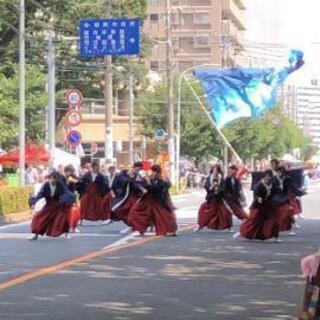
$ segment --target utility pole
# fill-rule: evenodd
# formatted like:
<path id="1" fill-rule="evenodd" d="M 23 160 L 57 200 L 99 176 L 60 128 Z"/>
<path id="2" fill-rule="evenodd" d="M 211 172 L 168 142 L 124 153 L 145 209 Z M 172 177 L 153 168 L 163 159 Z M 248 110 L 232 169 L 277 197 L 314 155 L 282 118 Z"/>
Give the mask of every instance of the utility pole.
<path id="1" fill-rule="evenodd" d="M 133 76 L 131 64 L 129 64 L 129 163 L 133 165 L 134 159 L 134 142 L 133 127 L 134 107 L 134 101 L 133 82 Z"/>
<path id="2" fill-rule="evenodd" d="M 112 126 L 113 120 L 113 92 L 112 69 L 112 57 L 109 55 L 104 58 L 105 76 L 105 86 L 104 90 L 105 102 L 105 159 L 107 164 L 112 164 L 114 156 L 113 145 L 113 130 Z M 105 0 L 105 12 L 106 18 L 109 18 L 111 11 L 111 0 Z"/>
<path id="3" fill-rule="evenodd" d="M 21 186 L 25 185 L 25 124 L 25 0 L 20 0 L 19 10 L 20 14 L 19 20 L 19 172 L 20 184 Z"/>
<path id="4" fill-rule="evenodd" d="M 48 43 L 48 97 L 48 131 L 49 149 L 51 158 L 50 161 L 52 167 L 55 148 L 55 131 L 56 125 L 55 127 L 56 122 L 55 115 L 55 61 L 54 31 L 52 31 L 49 32 Z"/>
<path id="5" fill-rule="evenodd" d="M 176 183 L 175 166 L 174 128 L 174 117 L 173 94 L 173 82 L 172 75 L 171 52 L 171 47 L 172 43 L 171 38 L 171 31 L 170 0 L 166 0 L 166 70 L 167 92 L 166 91 L 167 98 L 167 111 L 168 133 L 168 143 L 169 165 L 169 176 L 172 183 L 174 184 Z"/>

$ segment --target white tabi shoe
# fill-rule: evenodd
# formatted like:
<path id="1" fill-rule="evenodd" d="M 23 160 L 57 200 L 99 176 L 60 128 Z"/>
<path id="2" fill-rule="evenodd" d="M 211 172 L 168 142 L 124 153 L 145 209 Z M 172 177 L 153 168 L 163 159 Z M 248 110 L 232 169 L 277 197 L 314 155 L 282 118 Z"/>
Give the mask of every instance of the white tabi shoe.
<path id="1" fill-rule="evenodd" d="M 142 237 L 141 233 L 138 231 L 134 231 L 134 233 L 133 231 L 131 235 L 134 237 Z"/>
<path id="2" fill-rule="evenodd" d="M 197 225 L 193 230 L 193 232 L 197 232 L 201 231 L 201 229 L 199 225 Z"/>
<path id="3" fill-rule="evenodd" d="M 128 227 L 123 230 L 119 232 L 121 233 L 119 234 L 123 234 L 122 235 L 131 233 L 133 231 L 132 228 L 133 227 Z"/>
<path id="4" fill-rule="evenodd" d="M 291 236 L 296 236 L 297 235 L 292 229 L 289 234 Z"/>
<path id="5" fill-rule="evenodd" d="M 71 238 L 70 234 L 66 233 L 65 235 L 65 239 L 71 239 Z"/>
<path id="6" fill-rule="evenodd" d="M 233 234 L 233 238 L 236 239 L 237 239 L 241 236 L 240 232 L 237 232 Z"/>
<path id="7" fill-rule="evenodd" d="M 32 234 L 34 235 L 29 236 L 27 239 L 31 241 L 39 240 L 38 239 L 38 235 L 36 234 Z"/>
<path id="8" fill-rule="evenodd" d="M 280 238 L 275 238 L 275 243 L 282 243 L 282 240 L 278 239 Z"/>
<path id="9" fill-rule="evenodd" d="M 106 220 L 101 222 L 101 225 L 108 225 L 113 223 L 114 222 L 110 219 L 108 219 Z"/>

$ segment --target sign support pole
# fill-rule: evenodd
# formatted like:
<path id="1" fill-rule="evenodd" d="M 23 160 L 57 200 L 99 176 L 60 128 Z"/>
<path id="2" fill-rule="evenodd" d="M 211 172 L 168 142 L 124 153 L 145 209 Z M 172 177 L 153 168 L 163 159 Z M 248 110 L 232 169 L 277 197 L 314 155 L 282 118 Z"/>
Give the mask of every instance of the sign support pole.
<path id="1" fill-rule="evenodd" d="M 25 0 L 20 0 L 20 11 L 19 34 L 19 172 L 20 184 L 22 187 L 25 183 Z"/>
<path id="2" fill-rule="evenodd" d="M 105 159 L 107 164 L 112 164 L 114 156 L 113 145 L 113 104 L 113 92 L 112 69 L 112 57 L 109 55 L 104 58 L 105 74 L 105 86 L 104 90 L 105 100 Z M 105 10 L 106 18 L 110 17 L 111 0 L 105 0 Z"/>

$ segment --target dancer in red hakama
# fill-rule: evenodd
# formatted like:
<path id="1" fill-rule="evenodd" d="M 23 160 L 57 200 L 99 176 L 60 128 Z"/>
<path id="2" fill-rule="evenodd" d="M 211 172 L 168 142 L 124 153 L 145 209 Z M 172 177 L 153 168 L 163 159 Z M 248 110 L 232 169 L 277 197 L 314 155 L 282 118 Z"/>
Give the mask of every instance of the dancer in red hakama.
<path id="1" fill-rule="evenodd" d="M 231 166 L 228 171 L 228 175 L 226 179 L 225 185 L 225 189 L 224 193 L 226 202 L 232 212 L 238 219 L 243 220 L 248 218 L 249 216 L 242 206 L 242 201 L 244 197 L 243 193 L 243 189 L 240 181 L 241 180 L 236 177 L 238 171 L 236 166 Z"/>
<path id="2" fill-rule="evenodd" d="M 291 177 L 287 175 L 286 170 L 284 166 L 279 166 L 277 165 L 274 171 L 273 182 L 275 193 L 273 200 L 275 204 L 276 208 L 276 213 L 279 226 L 281 232 L 289 231 L 292 236 L 296 235 L 293 230 L 294 225 L 295 221 L 294 216 L 294 208 L 291 206 L 290 199 L 292 192 L 292 181 Z M 272 161 L 276 164 L 275 160 Z"/>
<path id="3" fill-rule="evenodd" d="M 61 181 L 74 196 L 76 200 L 76 190 L 78 186 L 79 182 L 79 178 L 76 176 L 74 167 L 71 165 L 69 165 L 64 168 L 64 174 L 61 178 Z M 79 232 L 78 225 L 81 217 L 80 212 L 80 208 L 75 201 L 71 209 L 71 211 L 69 217 L 70 231 L 73 232 Z"/>
<path id="4" fill-rule="evenodd" d="M 231 232 L 232 224 L 232 214 L 225 202 L 223 193 L 224 191 L 224 181 L 221 168 L 218 164 L 211 169 L 210 175 L 206 178 L 205 188 L 207 192 L 206 201 L 200 206 L 198 214 L 198 227 L 193 231 L 198 231 L 205 228 L 216 230 L 222 230 L 229 229 Z"/>
<path id="5" fill-rule="evenodd" d="M 60 174 L 54 171 L 49 176 L 49 181 L 44 184 L 36 197 L 30 198 L 30 205 L 32 206 L 39 200 L 43 198 L 46 200 L 45 206 L 38 212 L 34 216 L 32 220 L 31 227 L 33 235 L 29 240 L 37 240 L 39 235 L 45 235 L 53 237 L 57 237 L 63 234 L 68 234 L 69 230 L 69 217 L 72 206 L 75 200 L 74 196 L 65 186 L 60 180 Z"/>
<path id="6" fill-rule="evenodd" d="M 113 222 L 113 220 L 111 216 L 111 207 L 112 203 L 115 198 L 115 194 L 113 190 L 115 181 L 116 181 L 117 176 L 116 171 L 116 167 L 112 165 L 108 167 L 108 175 L 104 178 L 106 178 L 106 182 L 108 186 L 109 190 L 109 192 L 104 196 L 103 201 L 103 210 L 105 211 L 107 218 L 108 219 L 103 222 L 103 224 L 109 224 Z"/>
<path id="7" fill-rule="evenodd" d="M 111 206 L 111 219 L 117 221 L 121 221 L 125 223 L 128 227 L 120 232 L 123 234 L 128 233 L 132 231 L 132 229 L 129 225 L 128 217 L 131 209 L 136 202 L 142 195 L 142 187 L 144 183 L 144 179 L 141 177 L 140 172 L 142 170 L 143 166 L 142 162 L 136 162 L 130 170 L 130 171 L 123 170 L 115 179 L 113 186 L 113 191 L 115 195 L 115 198 Z"/>
<path id="8" fill-rule="evenodd" d="M 254 188 L 254 200 L 251 209 L 250 215 L 248 219 L 243 222 L 240 228 L 240 232 L 234 235 L 235 239 L 236 238 L 241 235 L 243 237 L 252 240 L 266 240 L 272 238 L 274 238 L 276 242 L 279 242 L 279 233 L 280 229 L 277 217 L 277 210 L 276 206 L 272 201 L 275 191 L 273 183 L 273 174 L 271 170 L 268 170 L 264 172 L 262 181 Z"/>
<path id="9" fill-rule="evenodd" d="M 105 178 L 100 172 L 100 167 L 98 163 L 94 162 L 92 165 L 92 171 L 86 173 L 81 179 L 79 184 L 80 202 L 80 208 L 81 220 L 98 221 L 104 221 L 109 219 L 108 212 L 104 211 L 103 199 L 105 195 L 109 192 L 109 188 L 106 182 Z"/>
<path id="10" fill-rule="evenodd" d="M 175 214 L 172 208 L 172 204 L 169 200 L 169 189 L 171 185 L 170 182 L 162 178 L 161 173 L 162 171 L 160 165 L 153 165 L 151 168 L 151 177 L 145 179 L 145 183 L 141 189 L 143 193 L 142 197 L 134 204 L 130 211 L 128 220 L 130 225 L 132 226 L 132 231 L 136 231 L 143 235 L 144 235 L 148 228 L 154 226 L 155 230 L 157 236 L 175 236 L 178 228 Z"/>

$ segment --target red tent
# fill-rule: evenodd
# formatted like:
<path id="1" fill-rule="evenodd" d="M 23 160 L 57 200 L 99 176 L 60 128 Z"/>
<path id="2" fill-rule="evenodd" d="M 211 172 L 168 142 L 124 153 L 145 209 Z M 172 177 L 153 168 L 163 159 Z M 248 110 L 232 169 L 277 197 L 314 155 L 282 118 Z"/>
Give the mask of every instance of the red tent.
<path id="1" fill-rule="evenodd" d="M 46 164 L 49 162 L 50 158 L 50 154 L 44 147 L 38 146 L 32 143 L 33 142 L 28 142 L 26 146 L 25 153 L 25 163 L 28 164 Z M 20 163 L 19 162 L 19 148 L 18 148 L 1 156 L 0 157 L 0 164 L 6 164 L 11 165 Z"/>

